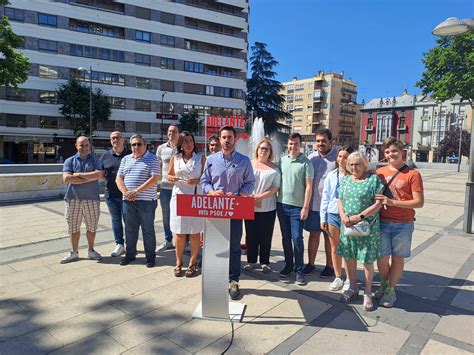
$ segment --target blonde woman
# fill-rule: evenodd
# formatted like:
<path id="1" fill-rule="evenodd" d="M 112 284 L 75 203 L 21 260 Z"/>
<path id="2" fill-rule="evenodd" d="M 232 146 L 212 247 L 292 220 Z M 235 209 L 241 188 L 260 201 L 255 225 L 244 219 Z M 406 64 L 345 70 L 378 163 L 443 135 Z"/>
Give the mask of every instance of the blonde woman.
<path id="1" fill-rule="evenodd" d="M 278 167 L 272 163 L 273 153 L 272 145 L 267 139 L 263 139 L 257 146 L 255 153 L 255 157 L 252 161 L 253 170 L 255 178 L 255 187 L 252 194 L 255 200 L 255 220 L 245 220 L 248 265 L 244 266 L 244 270 L 252 270 L 256 265 L 258 256 L 263 273 L 268 273 L 272 272 L 269 261 L 273 231 L 276 215 L 276 194 L 280 185 L 280 173 Z"/>
<path id="2" fill-rule="evenodd" d="M 368 172 L 368 162 L 365 156 L 359 152 L 353 152 L 347 159 L 347 169 L 351 175 L 344 178 L 338 191 L 339 195 L 338 208 L 342 223 L 341 236 L 337 251 L 345 260 L 347 264 L 347 271 L 349 275 L 350 287 L 341 295 L 341 301 L 350 302 L 358 298 L 359 294 L 356 275 L 358 261 L 364 263 L 365 288 L 363 308 L 367 311 L 373 310 L 372 292 L 371 288 L 374 274 L 374 262 L 380 258 L 380 239 L 379 210 L 382 202 L 376 200 L 376 196 L 383 189 L 383 185 L 377 175 Z M 346 236 L 346 228 L 366 219 L 371 224 L 369 236 L 350 237 Z"/>

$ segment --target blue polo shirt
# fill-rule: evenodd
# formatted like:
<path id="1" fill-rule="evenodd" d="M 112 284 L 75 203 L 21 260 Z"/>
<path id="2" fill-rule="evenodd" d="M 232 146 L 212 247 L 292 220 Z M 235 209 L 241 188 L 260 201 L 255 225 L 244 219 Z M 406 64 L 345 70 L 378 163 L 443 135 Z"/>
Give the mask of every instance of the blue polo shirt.
<path id="1" fill-rule="evenodd" d="M 99 200 L 99 185 L 98 180 L 82 184 L 74 184 L 68 183 L 64 200 Z M 81 159 L 79 153 L 65 160 L 63 167 L 63 172 L 73 173 L 86 172 L 92 172 L 98 170 L 102 170 L 102 166 L 99 160 L 98 160 L 90 153 L 85 159 Z"/>

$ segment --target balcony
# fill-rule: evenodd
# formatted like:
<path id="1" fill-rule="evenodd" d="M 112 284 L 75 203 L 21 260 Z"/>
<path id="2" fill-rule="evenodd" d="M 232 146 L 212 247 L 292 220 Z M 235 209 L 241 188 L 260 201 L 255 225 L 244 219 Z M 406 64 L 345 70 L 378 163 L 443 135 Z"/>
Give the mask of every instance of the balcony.
<path id="1" fill-rule="evenodd" d="M 432 131 L 430 128 L 421 126 L 417 126 L 419 127 L 417 129 L 420 134 L 425 134 L 430 133 L 431 135 Z"/>
<path id="2" fill-rule="evenodd" d="M 341 98 L 340 101 L 342 103 L 353 103 L 353 100 L 352 100 L 345 98 Z"/>
<path id="3" fill-rule="evenodd" d="M 357 91 L 342 87 L 341 90 L 341 92 L 350 94 L 355 95 L 357 95 Z"/>
<path id="4" fill-rule="evenodd" d="M 313 113 L 322 113 L 322 106 L 320 105 L 317 105 L 313 106 Z"/>
<path id="5" fill-rule="evenodd" d="M 419 151 L 427 151 L 431 150 L 431 146 L 432 145 L 428 144 L 417 143 L 417 147 Z"/>
<path id="6" fill-rule="evenodd" d="M 322 97 L 324 96 L 321 96 L 317 97 L 313 97 L 313 101 L 316 102 L 322 102 L 324 98 Z"/>
<path id="7" fill-rule="evenodd" d="M 348 135 L 352 136 L 354 135 L 354 131 L 346 128 L 341 128 L 339 131 L 339 135 Z"/>
<path id="8" fill-rule="evenodd" d="M 325 128 L 325 126 L 321 124 L 313 124 L 312 127 L 312 133 L 315 133 L 319 130 L 317 129 L 324 128 Z"/>
<path id="9" fill-rule="evenodd" d="M 366 126 L 365 129 L 366 132 L 373 132 L 374 128 L 374 126 L 370 125 L 371 126 Z"/>
<path id="10" fill-rule="evenodd" d="M 340 112 L 341 114 L 350 115 L 356 115 L 356 111 L 354 110 L 350 110 L 345 108 L 341 108 Z"/>

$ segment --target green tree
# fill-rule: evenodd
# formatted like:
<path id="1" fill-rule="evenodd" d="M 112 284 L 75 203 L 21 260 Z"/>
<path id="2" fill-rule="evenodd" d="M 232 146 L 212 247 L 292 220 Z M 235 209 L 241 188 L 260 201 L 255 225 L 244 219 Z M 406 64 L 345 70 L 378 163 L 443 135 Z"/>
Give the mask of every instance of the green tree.
<path id="1" fill-rule="evenodd" d="M 61 85 L 57 91 L 58 95 L 58 100 L 61 105 L 59 111 L 65 118 L 71 122 L 71 127 L 76 134 L 83 134 L 87 135 L 91 134 L 89 125 L 90 111 L 90 107 L 89 98 L 90 94 L 89 87 L 84 84 L 75 78 L 71 78 L 68 83 Z M 100 89 L 93 90 L 92 101 L 92 113 L 93 121 L 92 134 L 98 122 L 102 123 L 108 120 L 111 114 L 111 104 L 106 94 Z"/>
<path id="2" fill-rule="evenodd" d="M 0 86 L 7 86 L 16 87 L 27 80 L 30 67 L 30 62 L 26 56 L 15 50 L 24 44 L 24 40 L 13 32 L 10 24 L 6 16 L 2 16 L 0 19 Z M 7 0 L 0 0 L 0 6 L 4 6 L 9 4 Z"/>
<path id="3" fill-rule="evenodd" d="M 461 100 L 468 100 L 472 108 L 474 101 L 474 31 L 469 32 L 461 35 L 450 37 L 442 37 L 436 41 L 438 45 L 424 55 L 423 62 L 425 66 L 425 70 L 420 81 L 416 82 L 416 86 L 422 89 L 423 94 L 429 94 L 438 100 L 442 102 L 452 98 L 457 94 L 461 96 Z"/>
<path id="4" fill-rule="evenodd" d="M 447 132 L 443 140 L 441 140 L 439 147 L 440 157 L 458 156 L 459 152 L 459 147 L 460 135 L 459 137 L 460 130 L 458 126 L 456 129 L 451 131 Z M 470 152 L 470 142 L 471 136 L 467 131 L 463 130 L 462 132 L 461 145 L 461 155 L 469 158 Z"/>
<path id="5" fill-rule="evenodd" d="M 251 76 L 247 83 L 247 107 L 248 111 L 253 111 L 255 116 L 263 118 L 265 131 L 268 134 L 286 126 L 280 123 L 279 120 L 284 119 L 291 116 L 283 109 L 285 101 L 285 97 L 279 93 L 283 89 L 283 85 L 278 81 L 274 79 L 277 75 L 273 68 L 279 64 L 268 50 L 266 43 L 255 42 L 251 48 L 252 54 L 250 58 L 251 64 Z"/>
<path id="6" fill-rule="evenodd" d="M 187 131 L 194 134 L 198 132 L 199 126 L 198 121 L 199 117 L 198 112 L 194 111 L 189 112 L 191 113 L 184 114 L 180 116 L 179 122 L 180 130 L 183 131 Z"/>

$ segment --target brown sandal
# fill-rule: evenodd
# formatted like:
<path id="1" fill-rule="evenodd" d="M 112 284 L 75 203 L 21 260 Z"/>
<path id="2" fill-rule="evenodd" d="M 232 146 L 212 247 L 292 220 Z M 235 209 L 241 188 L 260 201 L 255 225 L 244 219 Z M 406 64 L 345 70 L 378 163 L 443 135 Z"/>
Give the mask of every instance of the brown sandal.
<path id="1" fill-rule="evenodd" d="M 174 275 L 175 277 L 179 277 L 183 276 L 182 264 L 180 265 L 176 265 L 175 269 L 174 270 Z"/>
<path id="2" fill-rule="evenodd" d="M 189 278 L 196 276 L 197 272 L 197 263 L 194 264 L 189 266 L 188 265 L 187 271 L 186 269 L 185 275 L 188 279 Z"/>

